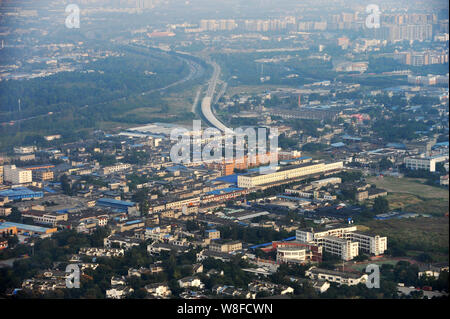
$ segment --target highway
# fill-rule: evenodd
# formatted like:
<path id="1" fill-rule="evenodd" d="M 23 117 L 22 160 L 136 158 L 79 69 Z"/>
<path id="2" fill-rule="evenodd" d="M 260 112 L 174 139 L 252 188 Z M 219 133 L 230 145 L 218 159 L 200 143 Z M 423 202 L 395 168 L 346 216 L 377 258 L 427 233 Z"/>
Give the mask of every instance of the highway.
<path id="1" fill-rule="evenodd" d="M 208 87 L 206 95 L 202 100 L 201 109 L 202 113 L 205 118 L 209 123 L 211 125 L 223 132 L 226 132 L 231 134 L 234 132 L 230 128 L 226 127 L 221 121 L 217 119 L 212 110 L 212 103 L 217 84 L 221 71 L 219 65 L 213 61 L 208 60 L 208 63 L 212 65 L 214 69 L 213 75 L 208 83 Z"/>
<path id="2" fill-rule="evenodd" d="M 200 87 L 197 91 L 196 96 L 193 103 L 192 107 L 191 112 L 194 113 L 196 112 L 196 108 L 198 104 L 200 97 L 202 89 Z"/>

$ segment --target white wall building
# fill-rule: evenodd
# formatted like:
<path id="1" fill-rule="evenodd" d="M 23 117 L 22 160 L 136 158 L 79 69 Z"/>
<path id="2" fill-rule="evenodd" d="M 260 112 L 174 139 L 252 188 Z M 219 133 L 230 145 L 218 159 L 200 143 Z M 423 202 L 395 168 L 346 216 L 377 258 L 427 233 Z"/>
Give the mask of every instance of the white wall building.
<path id="1" fill-rule="evenodd" d="M 303 262 L 305 261 L 307 256 L 306 249 L 305 247 L 292 247 L 286 246 L 288 247 L 277 247 L 277 262 L 281 263 L 294 262 Z"/>
<path id="2" fill-rule="evenodd" d="M 348 273 L 337 271 L 313 267 L 308 270 L 305 273 L 306 276 L 312 279 L 321 280 L 325 280 L 329 282 L 334 282 L 340 284 L 351 286 L 352 285 L 356 285 L 360 283 L 366 283 L 368 276 L 367 274 L 360 275 L 352 273 Z"/>
<path id="3" fill-rule="evenodd" d="M 329 172 L 330 171 L 339 170 L 343 168 L 343 162 L 338 162 L 326 164 L 322 162 L 323 163 L 305 164 L 289 166 L 282 168 L 276 172 L 267 174 L 260 174 L 258 173 L 246 175 L 242 175 L 238 176 L 238 187 L 251 188 L 262 185 L 292 179 L 309 175 L 313 174 Z"/>
<path id="4" fill-rule="evenodd" d="M 435 172 L 436 170 L 436 163 L 447 161 L 448 161 L 449 157 L 447 153 L 446 155 L 438 155 L 430 157 L 423 156 L 421 157 L 411 157 L 405 158 L 404 162 L 406 167 L 407 168 L 413 170 L 426 170 L 430 172 Z"/>
<path id="5" fill-rule="evenodd" d="M 359 255 L 359 251 L 374 255 L 381 255 L 387 250 L 387 237 L 373 236 L 357 233 L 357 226 L 351 226 L 349 227 L 337 228 L 319 232 L 315 232 L 312 230 L 296 230 L 296 240 L 301 242 L 312 243 L 323 247 L 326 252 L 339 256 L 343 260 L 349 261 Z"/>
<path id="6" fill-rule="evenodd" d="M 8 182 L 12 184 L 18 184 L 31 183 L 32 181 L 32 172 L 33 171 L 24 169 L 18 168 L 14 165 L 5 165 L 4 168 L 3 177 L 5 182 Z"/>

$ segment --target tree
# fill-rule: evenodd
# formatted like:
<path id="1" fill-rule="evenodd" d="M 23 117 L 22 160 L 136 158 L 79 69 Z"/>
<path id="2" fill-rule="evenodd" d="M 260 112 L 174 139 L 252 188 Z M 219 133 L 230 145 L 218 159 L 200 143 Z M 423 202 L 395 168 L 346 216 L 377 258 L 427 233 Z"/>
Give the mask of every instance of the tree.
<path id="1" fill-rule="evenodd" d="M 417 256 L 417 260 L 425 263 L 432 263 L 433 261 L 433 259 L 431 255 L 427 253 L 422 253 Z"/>
<path id="2" fill-rule="evenodd" d="M 13 247 L 19 243 L 19 241 L 17 237 L 18 236 L 13 235 L 15 236 L 10 236 L 8 239 L 8 245 L 9 247 Z"/>
<path id="3" fill-rule="evenodd" d="M 18 209 L 17 207 L 12 207 L 12 210 L 10 215 L 6 217 L 7 220 L 11 222 L 22 223 L 22 217 L 21 213 Z"/>
<path id="4" fill-rule="evenodd" d="M 373 206 L 373 211 L 377 214 L 387 213 L 389 210 L 389 203 L 386 198 L 382 197 L 376 197 Z"/>
<path id="5" fill-rule="evenodd" d="M 369 259 L 369 256 L 368 256 L 364 254 L 360 254 L 354 258 L 354 261 L 360 262 L 365 261 Z"/>
<path id="6" fill-rule="evenodd" d="M 379 163 L 379 166 L 380 170 L 386 170 L 393 167 L 393 163 L 388 159 L 387 158 L 383 158 Z"/>
<path id="7" fill-rule="evenodd" d="M 63 191 L 63 193 L 70 196 L 73 195 L 73 191 L 68 178 L 66 174 L 62 175 L 60 179 L 61 185 L 61 187 Z"/>

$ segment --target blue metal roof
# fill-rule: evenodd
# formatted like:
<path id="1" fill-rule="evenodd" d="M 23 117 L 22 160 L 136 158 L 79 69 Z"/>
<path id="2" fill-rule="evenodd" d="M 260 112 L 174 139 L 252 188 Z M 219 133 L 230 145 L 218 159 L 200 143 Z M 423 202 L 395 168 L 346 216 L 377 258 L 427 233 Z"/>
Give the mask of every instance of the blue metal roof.
<path id="1" fill-rule="evenodd" d="M 310 202 L 311 200 L 303 198 L 293 196 L 281 195 L 277 195 L 277 197 L 287 199 L 293 200 L 300 201 Z"/>
<path id="2" fill-rule="evenodd" d="M 44 191 L 51 193 L 56 193 L 56 191 L 55 191 L 49 187 L 44 187 L 44 189 L 43 187 Z"/>
<path id="3" fill-rule="evenodd" d="M 97 204 L 104 204 L 121 205 L 131 207 L 132 207 L 136 204 L 134 202 L 124 201 L 114 199 L 106 198 L 101 198 L 97 200 Z"/>
<path id="4" fill-rule="evenodd" d="M 45 193 L 41 192 L 36 192 L 24 187 L 18 187 L 10 189 L 1 191 L 0 192 L 0 196 L 5 197 L 13 197 L 11 198 L 18 197 L 24 197 L 28 196 L 43 197 Z"/>
<path id="5" fill-rule="evenodd" d="M 331 144 L 332 147 L 342 147 L 346 145 L 347 144 L 345 144 L 342 142 L 339 142 Z"/>
<path id="6" fill-rule="evenodd" d="M 446 146 L 448 147 L 449 145 L 449 141 L 444 142 L 436 143 L 433 147 L 433 148 L 437 147 Z"/>
<path id="7" fill-rule="evenodd" d="M 143 221 L 141 220 L 132 220 L 134 221 L 129 221 L 124 224 L 126 225 L 130 225 L 140 223 Z"/>
<path id="8" fill-rule="evenodd" d="M 230 193 L 239 191 L 243 190 L 243 188 L 229 187 L 227 188 L 225 188 L 208 192 L 205 194 L 210 195 L 218 195 Z"/>
<path id="9" fill-rule="evenodd" d="M 0 223 L 0 228 L 15 227 L 26 230 L 34 232 L 45 232 L 51 228 L 47 228 L 38 226 L 24 224 L 9 222 L 3 222 L 5 223 Z"/>

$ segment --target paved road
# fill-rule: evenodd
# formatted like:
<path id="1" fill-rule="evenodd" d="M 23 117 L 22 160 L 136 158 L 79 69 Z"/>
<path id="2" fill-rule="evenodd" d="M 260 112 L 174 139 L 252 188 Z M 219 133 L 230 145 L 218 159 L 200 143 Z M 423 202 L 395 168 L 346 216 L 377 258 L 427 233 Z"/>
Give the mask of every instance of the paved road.
<path id="1" fill-rule="evenodd" d="M 196 94 L 196 95 L 195 99 L 193 103 L 191 112 L 194 113 L 196 112 L 196 108 L 198 104 L 200 97 L 202 89 L 203 88 L 199 88 Z"/>
<path id="2" fill-rule="evenodd" d="M 232 134 L 232 130 L 224 125 L 221 121 L 216 118 L 212 111 L 212 102 L 221 70 L 218 64 L 212 61 L 208 62 L 213 66 L 214 70 L 213 75 L 209 82 L 207 91 L 206 95 L 203 99 L 201 107 L 202 114 L 211 125 L 223 132 L 227 132 Z"/>

